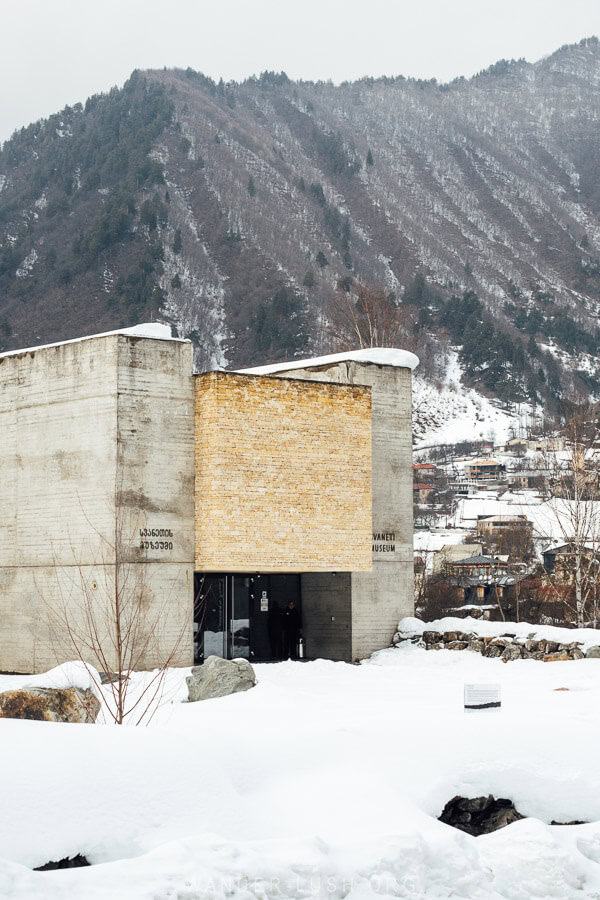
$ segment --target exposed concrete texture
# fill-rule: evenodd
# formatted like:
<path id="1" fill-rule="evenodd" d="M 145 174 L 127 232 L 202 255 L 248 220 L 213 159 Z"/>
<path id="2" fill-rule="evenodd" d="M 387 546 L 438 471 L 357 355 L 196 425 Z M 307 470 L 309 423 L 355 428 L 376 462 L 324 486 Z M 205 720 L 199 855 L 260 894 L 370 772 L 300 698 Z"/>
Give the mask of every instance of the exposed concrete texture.
<path id="1" fill-rule="evenodd" d="M 75 655 L 59 625 L 59 610 L 66 606 L 74 622 L 79 622 L 87 597 L 98 596 L 97 609 L 114 591 L 116 562 L 123 597 L 131 585 L 143 586 L 147 622 L 160 620 L 143 663 L 149 667 L 158 664 L 177 635 L 179 665 L 192 662 L 193 504 L 193 412 L 192 349 L 189 343 L 115 334 L 0 357 L 0 666 L 0 671 L 39 672 Z"/>
<path id="2" fill-rule="evenodd" d="M 371 572 L 353 572 L 351 576 L 351 651 L 347 659 L 361 659 L 378 649 L 389 646 L 399 618 L 414 614 L 413 576 L 412 437 L 411 402 L 412 369 L 348 360 L 313 367 L 288 369 L 279 377 L 317 380 L 346 384 L 370 386 L 372 395 L 372 509 L 373 531 Z M 321 603 L 329 604 L 333 581 L 328 581 L 323 587 Z M 311 594 L 311 603 L 317 603 L 316 597 Z M 334 604 L 340 605 L 338 597 Z"/>
<path id="3" fill-rule="evenodd" d="M 363 386 L 338 385 L 218 372 L 196 376 L 196 570 L 212 572 L 303 572 L 365 570 L 371 567 L 371 392 Z"/>

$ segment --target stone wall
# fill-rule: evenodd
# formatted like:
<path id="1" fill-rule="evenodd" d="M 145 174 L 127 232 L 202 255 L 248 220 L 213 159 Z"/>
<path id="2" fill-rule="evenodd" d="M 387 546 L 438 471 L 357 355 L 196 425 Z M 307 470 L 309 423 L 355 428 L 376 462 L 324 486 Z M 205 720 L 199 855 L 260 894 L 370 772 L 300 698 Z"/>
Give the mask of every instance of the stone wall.
<path id="1" fill-rule="evenodd" d="M 519 639 L 514 635 L 508 634 L 491 637 L 484 637 L 472 632 L 452 631 L 441 632 L 433 631 L 425 631 L 420 635 L 398 632 L 394 635 L 393 644 L 397 646 L 405 641 L 409 641 L 428 650 L 472 651 L 489 658 L 500 658 L 504 662 L 520 659 L 532 659 L 550 662 L 583 659 L 586 655 L 597 657 L 599 648 L 593 648 L 586 654 L 581 648 L 584 643 L 576 641 L 565 643 L 542 639 L 535 639 L 533 635 L 528 639 Z"/>
<path id="2" fill-rule="evenodd" d="M 371 392 L 366 388 L 220 372 L 196 376 L 196 570 L 210 572 L 326 572 L 370 569 L 371 563 Z"/>
<path id="3" fill-rule="evenodd" d="M 177 658 L 181 665 L 192 662 L 193 508 L 193 414 L 192 349 L 188 342 L 145 339 L 113 334 L 0 357 L 0 653 L 0 671 L 40 672 L 74 655 L 56 621 L 57 611 L 66 606 L 73 621 L 80 620 L 86 590 L 92 591 L 100 606 L 114 587 L 117 560 L 120 580 L 144 586 L 147 621 L 157 610 L 163 613 L 160 634 L 150 643 L 143 664 L 150 667 L 158 661 L 176 634 L 182 637 Z M 161 530 L 174 536 L 142 542 L 147 530 Z M 115 543 L 121 548 L 116 559 Z"/>

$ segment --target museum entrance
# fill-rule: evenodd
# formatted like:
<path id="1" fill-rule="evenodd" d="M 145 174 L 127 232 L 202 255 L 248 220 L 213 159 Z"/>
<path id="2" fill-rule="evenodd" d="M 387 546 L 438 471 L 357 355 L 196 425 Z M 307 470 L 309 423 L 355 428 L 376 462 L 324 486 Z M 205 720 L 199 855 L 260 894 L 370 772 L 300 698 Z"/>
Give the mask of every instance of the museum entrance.
<path id="1" fill-rule="evenodd" d="M 295 606 L 301 616 L 300 574 L 267 575 L 249 574 L 233 574 L 229 575 L 196 573 L 194 583 L 194 658 L 197 663 L 210 655 L 226 658 L 244 658 L 254 661 L 268 661 L 282 659 L 284 651 L 284 639 L 281 617 L 290 600 L 294 601 Z"/>

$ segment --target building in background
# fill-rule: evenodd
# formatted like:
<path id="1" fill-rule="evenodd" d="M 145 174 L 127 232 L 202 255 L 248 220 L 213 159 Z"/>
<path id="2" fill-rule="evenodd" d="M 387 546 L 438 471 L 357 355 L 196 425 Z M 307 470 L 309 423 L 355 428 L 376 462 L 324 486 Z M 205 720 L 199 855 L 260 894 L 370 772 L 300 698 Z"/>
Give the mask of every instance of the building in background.
<path id="1" fill-rule="evenodd" d="M 505 465 L 493 459 L 477 459 L 469 462 L 466 467 L 467 476 L 478 481 L 497 481 L 503 476 L 506 470 Z"/>
<path id="2" fill-rule="evenodd" d="M 240 372 L 216 372 L 193 376 L 191 343 L 172 338 L 167 326 L 151 325 L 0 355 L 0 671 L 39 672 L 74 655 L 55 622 L 58 610 L 80 627 L 86 601 L 99 604 L 117 590 L 142 591 L 145 619 L 156 626 L 143 658 L 144 668 L 159 664 L 170 647 L 177 646 L 173 664 L 186 666 L 205 653 L 267 660 L 282 655 L 277 635 L 280 611 L 293 600 L 302 617 L 308 656 L 354 661 L 389 643 L 400 617 L 413 613 L 411 398 L 411 371 L 418 361 L 412 354 L 397 350 L 360 351 Z M 107 642 L 114 623 L 107 619 Z"/>

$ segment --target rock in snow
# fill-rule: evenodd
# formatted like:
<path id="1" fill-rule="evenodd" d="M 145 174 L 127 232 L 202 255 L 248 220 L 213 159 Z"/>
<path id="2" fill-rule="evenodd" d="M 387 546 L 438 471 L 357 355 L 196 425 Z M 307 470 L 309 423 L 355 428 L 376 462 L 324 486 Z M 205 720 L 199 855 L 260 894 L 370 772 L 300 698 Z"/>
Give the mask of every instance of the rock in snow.
<path id="1" fill-rule="evenodd" d="M 83 690 L 72 687 L 64 689 L 40 688 L 29 688 L 7 691 L 0 694 L 0 718 L 26 719 L 57 722 L 94 723 L 100 709 L 100 702 L 90 689 Z"/>
<path id="2" fill-rule="evenodd" d="M 248 690 L 256 685 L 255 671 L 246 659 L 227 660 L 214 656 L 209 656 L 201 666 L 193 667 L 191 675 L 186 678 L 188 689 L 188 701 L 192 702 L 226 696 L 231 694 Z"/>

